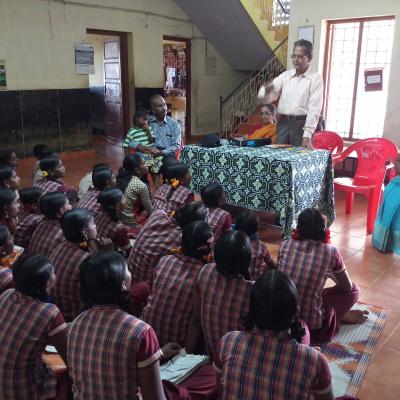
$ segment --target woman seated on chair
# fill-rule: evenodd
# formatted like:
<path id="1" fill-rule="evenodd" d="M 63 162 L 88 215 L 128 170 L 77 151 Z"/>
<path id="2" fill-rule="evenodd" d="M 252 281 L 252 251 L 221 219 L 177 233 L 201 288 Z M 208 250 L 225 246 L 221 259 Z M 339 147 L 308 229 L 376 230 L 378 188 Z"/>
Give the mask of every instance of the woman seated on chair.
<path id="1" fill-rule="evenodd" d="M 247 139 L 255 139 L 270 138 L 273 144 L 275 143 L 276 135 L 276 107 L 272 104 L 263 104 L 261 107 L 260 114 L 262 121 L 263 125 L 249 134 Z"/>
<path id="2" fill-rule="evenodd" d="M 379 208 L 375 222 L 372 238 L 372 243 L 375 248 L 383 252 L 395 252 L 396 254 L 400 254 L 400 155 L 398 155 L 394 163 L 395 172 L 397 176 L 388 184 L 384 191 L 382 204 Z"/>

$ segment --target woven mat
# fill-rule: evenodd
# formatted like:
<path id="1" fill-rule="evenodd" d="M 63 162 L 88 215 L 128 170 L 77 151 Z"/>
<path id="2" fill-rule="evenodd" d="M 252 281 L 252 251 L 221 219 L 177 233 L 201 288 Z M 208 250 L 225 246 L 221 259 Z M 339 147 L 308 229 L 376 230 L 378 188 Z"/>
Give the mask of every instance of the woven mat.
<path id="1" fill-rule="evenodd" d="M 353 308 L 362 309 L 367 309 L 369 312 L 368 320 L 363 324 L 359 325 L 342 325 L 339 333 L 332 342 L 325 346 L 322 346 L 322 351 L 328 360 L 333 380 L 333 389 L 335 397 L 342 396 L 356 396 L 359 390 L 378 340 L 382 332 L 388 316 L 388 310 L 375 306 L 361 303 L 357 303 Z"/>

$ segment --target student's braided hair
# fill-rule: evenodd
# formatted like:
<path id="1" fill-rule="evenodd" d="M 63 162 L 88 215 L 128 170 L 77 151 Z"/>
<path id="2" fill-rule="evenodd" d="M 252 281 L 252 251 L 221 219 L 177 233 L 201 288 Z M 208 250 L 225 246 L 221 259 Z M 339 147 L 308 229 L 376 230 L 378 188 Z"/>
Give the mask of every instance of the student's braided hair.
<path id="1" fill-rule="evenodd" d="M 182 183 L 182 181 L 185 176 L 188 172 L 188 168 L 185 164 L 179 163 L 175 163 L 177 164 L 170 165 L 167 169 L 165 175 L 165 179 L 166 181 L 171 187 L 166 197 L 167 200 L 169 200 L 174 192 Z"/>
<path id="2" fill-rule="evenodd" d="M 299 238 L 299 240 L 312 240 L 324 242 L 326 235 L 325 220 L 323 214 L 318 209 L 314 208 L 308 208 L 301 212 L 298 218 L 297 227 Z"/>
<path id="3" fill-rule="evenodd" d="M 40 160 L 40 169 L 43 173 L 46 179 L 52 181 L 56 182 L 57 181 L 57 177 L 56 177 L 50 172 L 53 171 L 58 165 L 60 160 L 59 158 L 54 156 L 49 156 L 51 157 L 46 157 Z"/>
<path id="4" fill-rule="evenodd" d="M 291 279 L 283 272 L 275 270 L 270 270 L 265 273 L 256 281 L 251 290 L 249 311 L 244 320 L 245 329 L 249 331 L 255 327 L 261 330 L 280 331 L 284 331 L 288 330 L 292 338 L 300 343 L 302 338 L 306 333 L 298 317 L 298 293 L 295 285 Z"/>
<path id="5" fill-rule="evenodd" d="M 119 219 L 116 208 L 119 203 L 124 195 L 120 189 L 116 188 L 112 188 L 110 189 L 106 189 L 101 192 L 98 197 L 98 202 L 101 206 L 104 211 L 106 211 L 113 221 L 118 221 Z"/>

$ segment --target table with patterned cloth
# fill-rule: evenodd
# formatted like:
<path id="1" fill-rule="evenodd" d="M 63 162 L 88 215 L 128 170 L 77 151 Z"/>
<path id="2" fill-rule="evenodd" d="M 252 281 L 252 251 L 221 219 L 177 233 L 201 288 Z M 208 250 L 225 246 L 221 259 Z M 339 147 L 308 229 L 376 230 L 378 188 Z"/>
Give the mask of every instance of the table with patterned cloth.
<path id="1" fill-rule="evenodd" d="M 183 148 L 180 157 L 180 162 L 187 164 L 192 175 L 191 189 L 198 194 L 206 184 L 217 181 L 224 187 L 229 204 L 256 210 L 264 210 L 277 213 L 284 234 L 288 235 L 294 226 L 301 211 L 310 207 L 317 207 L 327 215 L 331 224 L 335 218 L 332 159 L 328 151 L 322 150 L 308 150 L 300 148 L 276 148 L 272 147 L 246 148 L 227 145 L 215 148 L 205 148 L 194 145 L 188 145 Z"/>

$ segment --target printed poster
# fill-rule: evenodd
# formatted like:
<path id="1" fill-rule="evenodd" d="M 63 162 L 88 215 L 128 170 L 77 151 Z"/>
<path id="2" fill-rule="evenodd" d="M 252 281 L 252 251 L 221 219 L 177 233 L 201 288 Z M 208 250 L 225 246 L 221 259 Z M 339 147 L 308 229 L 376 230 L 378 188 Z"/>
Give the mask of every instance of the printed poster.
<path id="1" fill-rule="evenodd" d="M 75 45 L 75 65 L 77 74 L 95 74 L 94 63 L 94 48 L 91 44 L 85 43 L 80 43 Z"/>

